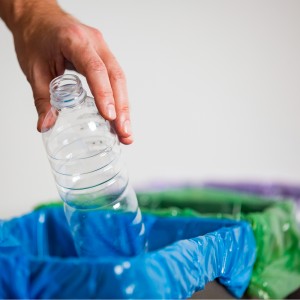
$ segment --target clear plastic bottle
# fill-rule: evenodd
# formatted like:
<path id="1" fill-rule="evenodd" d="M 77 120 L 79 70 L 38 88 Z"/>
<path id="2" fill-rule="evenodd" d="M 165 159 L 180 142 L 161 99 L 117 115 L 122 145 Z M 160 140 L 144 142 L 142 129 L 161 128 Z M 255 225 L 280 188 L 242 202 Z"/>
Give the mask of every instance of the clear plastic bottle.
<path id="1" fill-rule="evenodd" d="M 47 115 L 42 127 L 43 140 L 48 156 L 60 196 L 64 202 L 65 212 L 74 240 L 77 251 L 80 256 L 92 256 L 96 257 L 99 250 L 107 256 L 117 254 L 125 256 L 130 256 L 138 254 L 144 250 L 145 244 L 144 227 L 141 214 L 135 193 L 128 181 L 128 176 L 121 157 L 121 151 L 118 139 L 110 123 L 102 118 L 98 112 L 93 98 L 87 96 L 79 78 L 71 73 L 55 78 L 50 84 L 50 89 L 52 109 Z"/>

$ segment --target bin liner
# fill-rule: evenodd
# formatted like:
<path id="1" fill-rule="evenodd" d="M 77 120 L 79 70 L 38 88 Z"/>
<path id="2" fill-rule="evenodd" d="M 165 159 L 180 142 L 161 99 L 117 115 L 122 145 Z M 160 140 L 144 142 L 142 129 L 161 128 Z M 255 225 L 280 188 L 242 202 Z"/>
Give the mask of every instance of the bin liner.
<path id="1" fill-rule="evenodd" d="M 203 186 L 205 187 L 236 191 L 241 192 L 252 194 L 260 195 L 269 197 L 288 198 L 293 198 L 300 202 L 300 186 L 280 183 L 269 183 L 247 182 L 225 182 L 211 181 L 209 182 L 205 182 Z"/>
<path id="2" fill-rule="evenodd" d="M 46 208 L 40 208 L 33 212 L 23 216 L 6 221 L 2 221 L 0 227 L 0 298 L 7 298 L 149 298 L 186 298 L 190 296 L 196 291 L 203 289 L 206 283 L 217 278 L 235 297 L 241 297 L 249 283 L 255 258 L 255 251 L 256 247 L 252 229 L 247 222 L 206 218 L 181 217 L 177 218 L 160 217 L 147 214 L 143 215 L 148 241 L 148 251 L 138 256 L 128 257 L 117 256 L 107 258 L 100 248 L 98 258 L 83 258 L 77 256 L 71 235 L 64 214 L 63 209 L 60 205 Z"/>
<path id="3" fill-rule="evenodd" d="M 162 191 L 157 190 L 153 192 L 138 192 L 138 198 L 142 210 L 165 216 L 205 216 L 245 220 L 251 223 L 255 236 L 257 247 L 257 257 L 249 287 L 247 292 L 251 297 L 258 298 L 284 298 L 300 287 L 300 237 L 294 214 L 295 208 L 295 203 L 288 201 L 275 201 L 271 198 L 263 198 L 246 194 L 241 194 L 232 192 L 200 188 L 173 188 L 168 190 L 165 186 Z"/>
<path id="4" fill-rule="evenodd" d="M 255 195 L 259 195 L 263 197 L 271 197 L 275 200 L 285 200 L 289 199 L 294 201 L 296 205 L 296 218 L 299 225 L 300 225 L 300 186 L 288 184 L 278 183 L 267 183 L 245 182 L 224 182 L 210 181 L 212 182 L 207 182 L 202 186 L 210 188 L 234 191 L 242 193 L 246 193 Z"/>

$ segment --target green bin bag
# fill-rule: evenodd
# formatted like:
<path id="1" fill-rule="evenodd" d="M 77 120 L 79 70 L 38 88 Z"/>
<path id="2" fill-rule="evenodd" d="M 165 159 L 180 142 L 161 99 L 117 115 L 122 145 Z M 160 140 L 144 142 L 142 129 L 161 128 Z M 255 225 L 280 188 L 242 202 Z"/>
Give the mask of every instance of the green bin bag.
<path id="1" fill-rule="evenodd" d="M 152 213 L 164 216 L 202 216 L 226 218 L 249 221 L 252 226 L 256 240 L 257 246 L 257 259 L 254 268 L 253 273 L 247 293 L 250 297 L 268 299 L 279 299 L 284 298 L 300 287 L 300 236 L 299 229 L 296 222 L 294 212 L 294 203 L 288 201 L 280 202 L 260 197 L 230 192 L 200 188 L 175 189 L 151 192 L 142 192 L 138 193 L 138 199 L 141 207 L 144 212 Z"/>

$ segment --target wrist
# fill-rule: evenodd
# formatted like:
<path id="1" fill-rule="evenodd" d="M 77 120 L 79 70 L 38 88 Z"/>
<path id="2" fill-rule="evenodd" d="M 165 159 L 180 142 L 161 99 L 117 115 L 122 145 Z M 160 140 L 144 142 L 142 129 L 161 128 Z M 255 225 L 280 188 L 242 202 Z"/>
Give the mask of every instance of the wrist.
<path id="1" fill-rule="evenodd" d="M 48 15 L 63 13 L 62 9 L 57 4 L 56 0 L 0 0 L 0 16 L 13 34 L 20 30 L 25 30 L 30 27 L 34 26 L 35 20 L 42 20 Z"/>

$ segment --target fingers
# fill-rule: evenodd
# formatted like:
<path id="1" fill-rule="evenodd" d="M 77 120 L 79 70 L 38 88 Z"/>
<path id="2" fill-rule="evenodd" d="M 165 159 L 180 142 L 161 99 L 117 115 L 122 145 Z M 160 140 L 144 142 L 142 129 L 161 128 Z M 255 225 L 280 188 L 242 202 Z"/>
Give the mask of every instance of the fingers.
<path id="1" fill-rule="evenodd" d="M 121 142 L 125 144 L 129 144 L 133 142 L 130 120 L 128 98 L 125 75 L 116 61 L 111 54 L 104 56 L 105 61 L 101 59 L 97 52 L 90 48 L 84 55 L 74 57 L 73 64 L 79 72 L 83 74 L 86 78 L 92 93 L 95 98 L 95 101 L 101 115 L 106 119 L 114 122 L 117 133 Z"/>
<path id="2" fill-rule="evenodd" d="M 88 40 L 86 37 L 86 32 L 74 27 L 70 33 L 73 37 L 76 36 L 70 43 L 66 44 L 62 47 L 62 52 L 66 60 L 74 66 L 76 70 L 85 76 L 88 84 L 95 99 L 96 105 L 101 115 L 106 119 L 113 122 L 117 133 L 121 142 L 125 144 L 129 144 L 133 141 L 130 121 L 128 95 L 125 76 L 120 66 L 108 48 L 101 34 L 95 29 L 87 27 L 84 29 L 89 31 Z"/>
<path id="3" fill-rule="evenodd" d="M 110 82 L 113 92 L 116 110 L 117 117 L 114 123 L 117 132 L 119 136 L 121 142 L 125 144 L 129 144 L 133 142 L 132 135 L 129 108 L 129 104 L 127 88 L 125 75 L 121 68 L 116 60 L 109 51 L 107 54 L 103 56 L 103 59 L 107 68 Z"/>
<path id="4" fill-rule="evenodd" d="M 37 128 L 41 133 L 42 125 L 43 123 L 46 115 L 50 109 L 51 107 L 50 103 L 49 84 L 51 80 L 52 79 L 50 74 L 46 74 L 37 70 L 33 75 L 33 77 L 30 83 L 32 87 L 35 104 L 38 114 L 38 119 Z"/>
<path id="5" fill-rule="evenodd" d="M 119 137 L 120 142 L 126 145 L 132 144 L 133 142 L 133 137 L 131 136 L 127 138 Z"/>
<path id="6" fill-rule="evenodd" d="M 101 115 L 107 120 L 112 121 L 116 118 L 115 104 L 113 94 L 106 67 L 104 63 L 100 57 L 94 49 L 90 47 L 91 48 L 86 49 L 83 51 L 76 51 L 72 56 L 70 60 L 76 69 L 78 71 L 86 77 L 87 81 L 92 93 L 95 98 L 96 105 Z"/>

